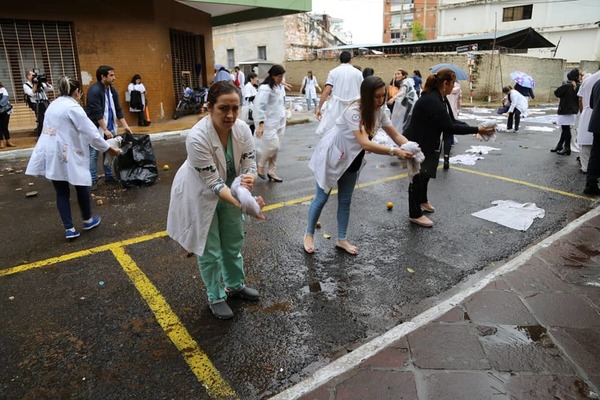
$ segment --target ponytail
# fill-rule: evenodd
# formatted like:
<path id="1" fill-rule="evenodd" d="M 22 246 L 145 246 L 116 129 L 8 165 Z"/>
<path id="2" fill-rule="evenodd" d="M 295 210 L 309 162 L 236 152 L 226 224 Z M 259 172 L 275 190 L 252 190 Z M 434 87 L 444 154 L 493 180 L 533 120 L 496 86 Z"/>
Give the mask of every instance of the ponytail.
<path id="1" fill-rule="evenodd" d="M 59 78 L 58 85 L 59 92 L 61 96 L 72 96 L 77 89 L 81 90 L 81 85 L 78 81 L 73 78 L 65 77 L 67 76 L 63 76 Z"/>
<path id="2" fill-rule="evenodd" d="M 452 82 L 456 80 L 456 76 L 455 72 L 449 69 L 442 69 L 437 72 L 429 75 L 425 83 L 422 93 L 426 93 L 432 90 L 437 89 L 439 90 L 445 81 L 449 81 Z"/>

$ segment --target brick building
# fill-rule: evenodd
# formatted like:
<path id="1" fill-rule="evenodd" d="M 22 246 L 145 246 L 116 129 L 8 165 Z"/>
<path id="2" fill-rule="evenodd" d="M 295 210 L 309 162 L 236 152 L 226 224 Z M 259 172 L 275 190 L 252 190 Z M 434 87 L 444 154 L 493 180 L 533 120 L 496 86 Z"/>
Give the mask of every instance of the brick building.
<path id="1" fill-rule="evenodd" d="M 95 72 L 98 66 L 106 64 L 114 67 L 117 79 L 114 85 L 123 98 L 129 81 L 134 74 L 140 74 L 147 89 L 149 108 L 152 119 L 170 118 L 184 84 L 195 86 L 207 85 L 212 78 L 214 64 L 212 38 L 212 26 L 307 11 L 311 3 L 304 0 L 290 0 L 282 7 L 269 0 L 239 0 L 232 4 L 193 0 L 180 1 L 170 0 L 142 0 L 87 2 L 72 0 L 51 1 L 8 2 L 2 6 L 2 16 L 0 20 L 0 79 L 9 92 L 14 111 L 10 129 L 18 130 L 32 125 L 34 116 L 24 103 L 23 85 L 26 70 L 36 67 L 47 76 L 49 82 L 56 83 L 61 75 L 77 76 L 86 86 L 96 81 Z M 135 119 L 126 111 L 125 117 L 131 122 Z M 55 96 L 49 92 L 51 100 Z"/>

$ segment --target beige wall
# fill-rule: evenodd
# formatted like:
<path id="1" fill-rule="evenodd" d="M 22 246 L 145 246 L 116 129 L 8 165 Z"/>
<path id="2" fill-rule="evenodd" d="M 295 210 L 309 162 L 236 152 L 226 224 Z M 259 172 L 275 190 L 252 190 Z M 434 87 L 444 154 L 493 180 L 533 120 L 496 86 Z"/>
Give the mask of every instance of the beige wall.
<path id="1" fill-rule="evenodd" d="M 502 85 L 513 85 L 509 75 L 513 70 L 520 70 L 528 73 L 534 77 L 536 84 L 534 91 L 536 95 L 536 100 L 556 102 L 552 92 L 562 83 L 566 62 L 559 59 L 543 59 L 514 55 L 503 55 L 499 58 L 497 54 L 482 54 L 476 58 L 473 73 L 474 99 L 486 99 L 490 93 L 493 100 L 498 100 L 501 96 Z M 362 68 L 369 67 L 375 69 L 375 74 L 383 78 L 387 83 L 391 80 L 395 71 L 400 68 L 408 71 L 410 76 L 415 69 L 419 69 L 425 79 L 428 74 L 428 68 L 439 63 L 452 63 L 458 65 L 468 73 L 467 55 L 448 55 L 432 54 L 426 55 L 370 56 L 359 56 L 353 59 L 353 64 Z M 329 71 L 338 65 L 340 61 L 336 60 L 291 61 L 285 62 L 286 74 L 286 82 L 293 84 L 296 89 L 300 87 L 302 79 L 308 69 L 312 69 L 321 87 L 325 82 Z M 468 100 L 468 81 L 461 81 L 464 99 Z"/>

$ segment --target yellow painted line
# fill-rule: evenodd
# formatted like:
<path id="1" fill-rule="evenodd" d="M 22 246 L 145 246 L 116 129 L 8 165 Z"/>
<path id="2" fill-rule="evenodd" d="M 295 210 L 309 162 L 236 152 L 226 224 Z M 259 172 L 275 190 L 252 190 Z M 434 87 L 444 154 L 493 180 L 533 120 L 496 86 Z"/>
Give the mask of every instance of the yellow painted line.
<path id="1" fill-rule="evenodd" d="M 458 167 L 453 166 L 452 169 L 477 175 L 483 176 L 508 182 L 526 186 L 538 189 L 545 191 L 559 194 L 565 196 L 593 201 L 597 200 L 595 198 L 583 195 L 576 194 L 555 189 L 552 188 L 534 184 L 528 182 L 487 173 L 469 169 Z"/>
<path id="2" fill-rule="evenodd" d="M 177 316 L 173 311 L 166 300 L 145 274 L 141 271 L 133 260 L 125 251 L 124 247 L 112 245 L 110 249 L 136 288 L 142 296 L 154 314 L 158 322 L 170 339 L 181 353 L 189 366 L 200 382 L 204 386 L 211 398 L 218 399 L 238 399 L 239 397 L 236 393 L 223 378 L 207 356 L 199 347 L 197 343 L 191 336 Z"/>
<path id="3" fill-rule="evenodd" d="M 47 266 L 91 255 L 110 250 L 113 246 L 120 246 L 122 247 L 147 241 L 166 236 L 166 231 L 162 231 L 151 234 L 129 239 L 122 241 L 100 246 L 93 248 L 79 251 L 60 256 L 50 258 L 2 270 L 0 270 L 0 277 L 1 277 L 33 269 Z"/>

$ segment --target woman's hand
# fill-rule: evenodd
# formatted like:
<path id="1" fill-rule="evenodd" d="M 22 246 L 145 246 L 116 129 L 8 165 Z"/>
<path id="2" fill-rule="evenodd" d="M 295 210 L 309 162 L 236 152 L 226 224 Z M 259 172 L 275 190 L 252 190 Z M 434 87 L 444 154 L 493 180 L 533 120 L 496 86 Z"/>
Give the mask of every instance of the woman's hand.
<path id="1" fill-rule="evenodd" d="M 263 135 L 264 129 L 264 125 L 263 123 L 259 123 L 255 133 L 257 138 L 261 138 Z"/>
<path id="2" fill-rule="evenodd" d="M 256 179 L 256 176 L 252 174 L 244 174 L 242 176 L 240 184 L 250 190 L 252 189 Z"/>
<path id="3" fill-rule="evenodd" d="M 485 127 L 481 126 L 479 127 L 478 128 L 478 134 L 486 136 L 488 136 L 492 135 L 495 131 L 495 127 Z"/>
<path id="4" fill-rule="evenodd" d="M 400 148 L 395 148 L 394 151 L 394 155 L 398 156 L 399 158 L 406 159 L 411 159 L 415 156 L 414 155 L 413 153 L 406 150 L 404 150 Z"/>
<path id="5" fill-rule="evenodd" d="M 255 196 L 255 199 L 259 206 L 261 210 L 262 210 L 265 205 L 265 203 L 262 197 L 262 196 L 258 195 L 260 196 Z M 260 213 L 256 218 L 261 220 L 265 220 L 266 218 L 266 216 L 262 213 Z"/>
<path id="6" fill-rule="evenodd" d="M 109 147 L 108 152 L 114 156 L 117 156 L 121 154 L 121 149 L 117 147 Z"/>

